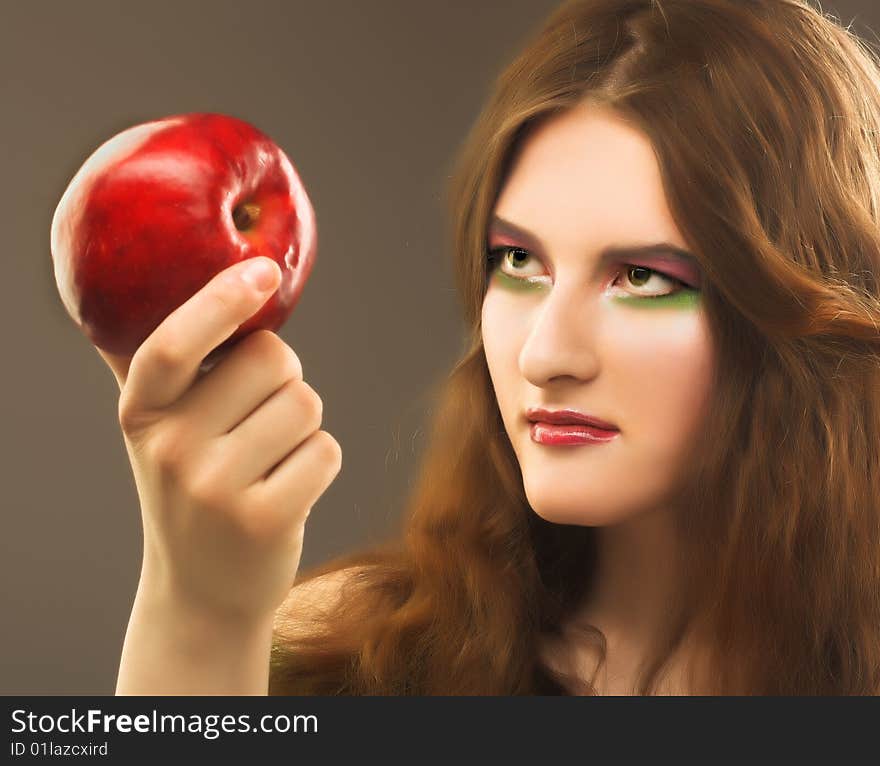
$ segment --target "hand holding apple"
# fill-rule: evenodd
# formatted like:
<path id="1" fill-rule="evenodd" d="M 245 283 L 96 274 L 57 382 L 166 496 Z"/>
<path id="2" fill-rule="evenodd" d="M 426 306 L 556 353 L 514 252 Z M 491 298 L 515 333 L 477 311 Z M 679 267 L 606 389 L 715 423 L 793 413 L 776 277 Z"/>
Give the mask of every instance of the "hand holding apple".
<path id="1" fill-rule="evenodd" d="M 341 447 L 322 426 L 322 399 L 304 380 L 300 360 L 274 331 L 292 311 L 311 269 L 317 244 L 314 212 L 297 173 L 281 149 L 249 124 L 223 115 L 197 114 L 169 118 L 129 128 L 102 145 L 75 175 L 54 213 L 51 236 L 56 281 L 65 307 L 115 373 L 120 389 L 118 416 L 140 500 L 144 539 L 141 575 L 121 658 L 116 694 L 266 693 L 270 636 L 276 611 L 289 593 L 299 565 L 306 520 L 316 502 L 341 470 Z M 229 351 L 207 376 L 198 373 L 226 347 Z M 266 282 L 253 271 L 263 266 Z"/>
<path id="2" fill-rule="evenodd" d="M 322 427 L 323 402 L 317 392 L 305 382 L 301 362 L 291 347 L 272 331 L 256 330 L 237 344 L 207 375 L 198 377 L 200 361 L 237 327 L 255 314 L 276 291 L 281 276 L 271 262 L 260 258 L 226 269 L 163 320 L 132 357 L 129 368 L 120 374 L 119 421 L 135 479 L 144 525 L 144 554 L 139 592 L 174 612 L 198 612 L 209 622 L 237 621 L 254 624 L 268 619 L 285 599 L 296 573 L 302 549 L 305 522 L 313 506 L 341 470 L 341 445 Z M 267 283 L 250 279 L 249 269 L 268 264 Z"/>
<path id="3" fill-rule="evenodd" d="M 223 270 L 236 263 L 259 256 L 272 258 L 282 270 L 281 286 L 259 311 L 234 330 L 213 352 L 218 354 L 255 329 L 277 330 L 290 315 L 309 276 L 318 248 L 315 213 L 297 172 L 284 152 L 267 136 L 243 120 L 219 114 L 195 113 L 164 118 L 128 128 L 102 144 L 75 174 L 54 212 L 51 229 L 51 248 L 57 286 L 66 310 L 96 347 L 113 355 L 129 357 L 164 319 Z"/>

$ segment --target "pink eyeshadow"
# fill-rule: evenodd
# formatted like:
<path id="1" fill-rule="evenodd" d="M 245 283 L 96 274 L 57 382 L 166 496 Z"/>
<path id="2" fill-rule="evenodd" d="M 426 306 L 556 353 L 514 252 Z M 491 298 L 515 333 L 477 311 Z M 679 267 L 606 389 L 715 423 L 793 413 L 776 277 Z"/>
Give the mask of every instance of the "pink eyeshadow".
<path id="1" fill-rule="evenodd" d="M 654 255 L 647 257 L 635 257 L 626 261 L 629 265 L 655 269 L 664 274 L 682 281 L 693 287 L 699 288 L 701 283 L 700 270 L 678 258 L 673 256 Z"/>
<path id="2" fill-rule="evenodd" d="M 665 256 L 661 254 L 646 256 L 634 256 L 619 259 L 618 262 L 633 266 L 640 266 L 651 269 L 655 269 L 665 275 L 678 279 L 692 287 L 699 288 L 701 283 L 701 273 L 698 266 L 673 255 Z M 528 243 L 520 244 L 508 235 L 494 234 L 490 232 L 488 239 L 488 247 L 492 249 L 500 247 L 520 247 L 528 250 L 532 249 Z"/>

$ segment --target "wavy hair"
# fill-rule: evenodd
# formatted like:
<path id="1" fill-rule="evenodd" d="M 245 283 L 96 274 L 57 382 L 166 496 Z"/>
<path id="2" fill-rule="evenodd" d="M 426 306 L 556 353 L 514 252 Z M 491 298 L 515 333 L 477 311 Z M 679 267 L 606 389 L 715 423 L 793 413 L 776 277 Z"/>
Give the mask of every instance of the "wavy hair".
<path id="1" fill-rule="evenodd" d="M 480 317 L 486 286 L 486 226 L 517 148 L 538 123 L 585 101 L 613 109 L 651 139 L 672 216 L 704 270 L 703 301 L 718 357 L 712 402 L 683 483 L 678 525 L 684 586 L 666 632 L 659 636 L 639 674 L 638 693 L 651 694 L 686 630 L 706 640 L 710 694 L 817 695 L 880 693 L 880 133 L 880 58 L 870 45 L 806 0 L 569 0 L 555 10 L 502 72 L 457 156 L 447 195 L 456 279 L 469 334 L 464 355 L 435 390 L 430 440 L 396 536 L 389 542 L 335 559 L 298 576 L 296 585 L 353 566 L 339 599 L 316 612 L 310 630 L 294 638 L 275 635 L 270 676 L 270 694 L 461 694 L 494 695 L 595 693 L 595 685 L 542 663 L 538 649 L 543 635 L 556 635 L 584 596 L 596 563 L 593 528 L 547 523 L 528 507 L 520 469 L 501 420 L 482 347 Z"/>

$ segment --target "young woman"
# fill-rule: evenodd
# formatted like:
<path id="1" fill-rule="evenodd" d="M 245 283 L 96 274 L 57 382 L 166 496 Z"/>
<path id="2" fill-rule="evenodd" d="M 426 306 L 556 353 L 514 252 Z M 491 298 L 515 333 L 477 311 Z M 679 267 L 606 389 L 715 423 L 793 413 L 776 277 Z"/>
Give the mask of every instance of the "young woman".
<path id="1" fill-rule="evenodd" d="M 880 676 L 880 69 L 877 57 L 862 41 L 804 0 L 572 0 L 561 5 L 501 76 L 460 155 L 449 193 L 457 276 L 471 343 L 440 393 L 428 455 L 408 504 L 400 540 L 329 562 L 289 583 L 299 560 L 307 512 L 340 469 L 339 445 L 320 428 L 321 400 L 304 382 L 296 355 L 273 333 L 254 333 L 201 378 L 198 363 L 278 286 L 277 268 L 263 294 L 236 280 L 240 266 L 223 273 L 161 325 L 130 361 L 106 356 L 121 386 L 120 417 L 141 497 L 145 531 L 143 571 L 123 653 L 117 693 L 429 694 L 879 694 Z M 281 417 L 300 426 L 297 434 L 275 426 Z"/>

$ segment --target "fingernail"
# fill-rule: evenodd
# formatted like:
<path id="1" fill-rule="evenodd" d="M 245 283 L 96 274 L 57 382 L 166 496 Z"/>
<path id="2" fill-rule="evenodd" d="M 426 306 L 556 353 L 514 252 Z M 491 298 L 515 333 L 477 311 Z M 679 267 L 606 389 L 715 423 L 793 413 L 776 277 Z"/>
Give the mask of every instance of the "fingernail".
<path id="1" fill-rule="evenodd" d="M 277 266 L 265 258 L 259 257 L 246 267 L 242 273 L 241 278 L 247 283 L 262 291 L 270 289 L 275 284 L 275 275 L 278 270 Z"/>

